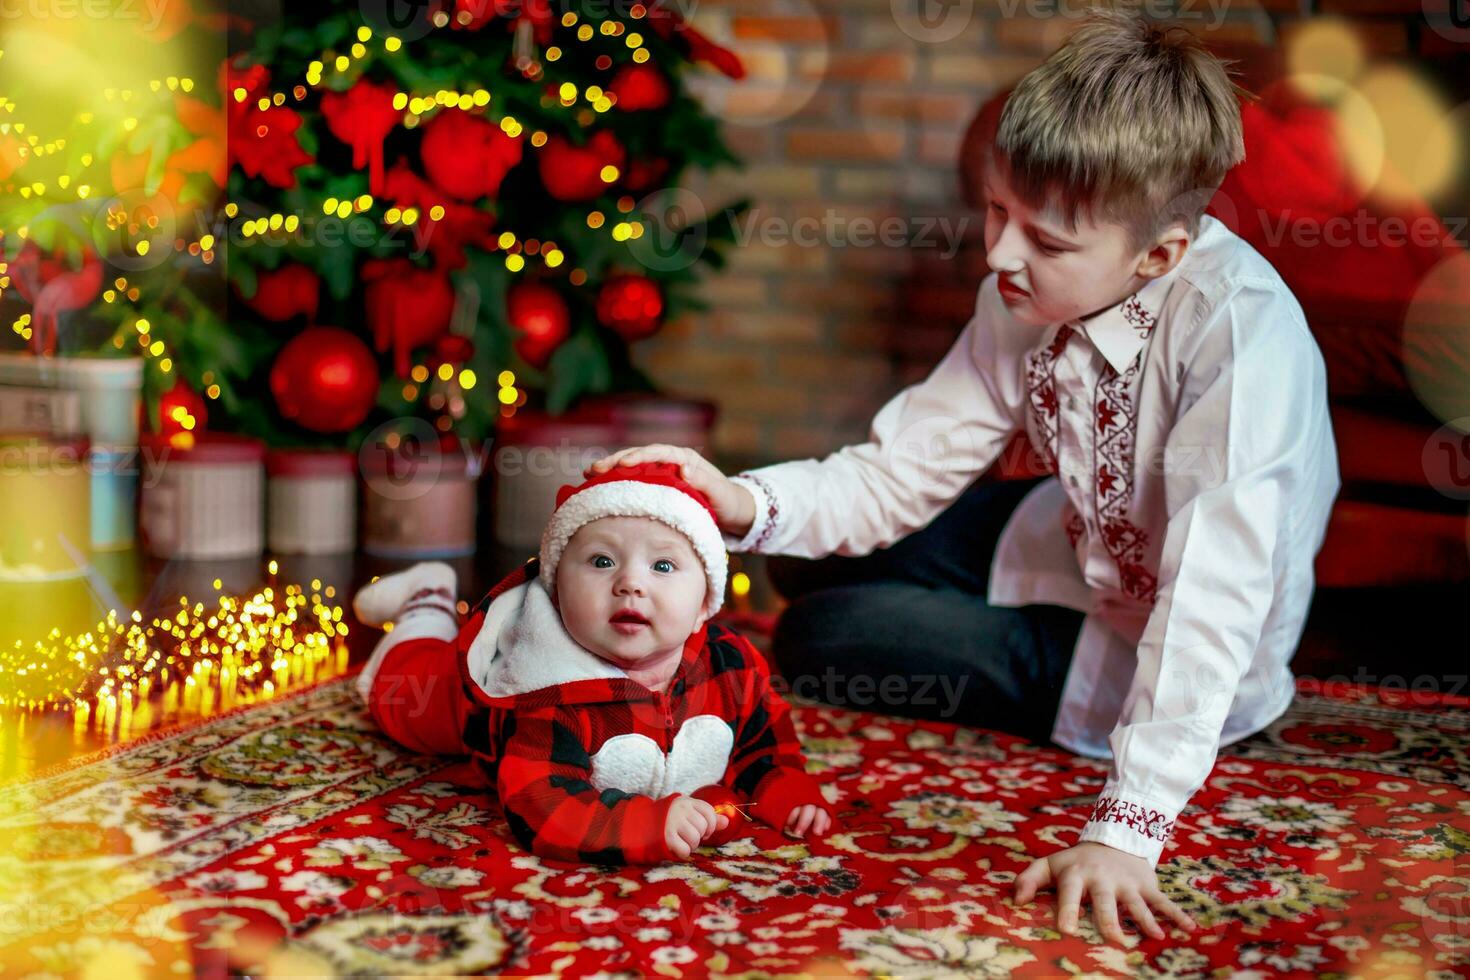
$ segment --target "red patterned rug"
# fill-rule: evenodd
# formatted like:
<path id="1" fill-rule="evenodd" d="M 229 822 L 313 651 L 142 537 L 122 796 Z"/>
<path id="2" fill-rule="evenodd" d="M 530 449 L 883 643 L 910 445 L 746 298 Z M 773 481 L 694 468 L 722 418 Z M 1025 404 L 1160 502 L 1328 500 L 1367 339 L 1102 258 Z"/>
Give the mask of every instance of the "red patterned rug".
<path id="1" fill-rule="evenodd" d="M 1108 947 L 1084 920 L 1084 934 L 1065 938 L 1053 930 L 1051 894 L 1022 910 L 1010 905 L 1011 882 L 1030 857 L 1072 843 L 1105 776 L 1102 766 L 1006 736 L 847 711 L 804 707 L 796 713 L 811 763 L 840 815 L 837 830 L 824 841 L 801 845 L 763 828 L 689 862 L 648 868 L 552 867 L 519 850 L 473 768 L 461 761 L 404 755 L 378 734 L 342 680 L 82 761 L 0 792 L 0 956 L 6 977 L 86 971 L 95 976 L 358 973 L 584 973 L 765 976 L 790 973 L 976 977 L 1019 974 L 1460 976 L 1470 969 L 1470 712 L 1463 701 L 1367 690 L 1307 691 L 1270 731 L 1231 748 L 1180 823 L 1159 872 L 1165 888 L 1203 926 L 1195 936 Z"/>

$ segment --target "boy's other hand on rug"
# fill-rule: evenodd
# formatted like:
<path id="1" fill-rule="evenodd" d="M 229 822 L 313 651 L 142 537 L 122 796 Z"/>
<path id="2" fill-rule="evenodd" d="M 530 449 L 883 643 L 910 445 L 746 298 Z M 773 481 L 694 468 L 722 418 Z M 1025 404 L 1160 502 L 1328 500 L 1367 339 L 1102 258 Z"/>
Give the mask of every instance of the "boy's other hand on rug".
<path id="1" fill-rule="evenodd" d="M 794 808 L 788 817 L 784 830 L 787 835 L 798 838 L 804 838 L 809 829 L 815 837 L 823 837 L 830 830 L 831 820 L 826 811 L 816 805 L 808 804 Z"/>
<path id="2" fill-rule="evenodd" d="M 722 814 L 718 814 L 710 804 L 702 800 L 681 795 L 669 808 L 665 825 L 665 839 L 670 851 L 680 860 L 687 859 L 703 840 L 728 826 L 729 818 Z"/>
<path id="3" fill-rule="evenodd" d="M 603 473 L 619 465 L 629 466 L 661 462 L 679 466 L 682 478 L 705 495 L 709 500 L 718 525 L 723 532 L 740 538 L 748 533 L 755 519 L 755 501 L 750 492 L 729 479 L 716 467 L 691 448 L 662 444 L 651 444 L 646 446 L 624 449 L 599 459 L 585 470 L 588 476 Z"/>
<path id="4" fill-rule="evenodd" d="M 1164 913 L 1182 928 L 1192 932 L 1196 927 L 1192 918 L 1160 891 L 1154 867 L 1145 859 L 1097 842 L 1085 842 L 1033 862 L 1016 880 L 1015 903 L 1020 906 L 1029 903 L 1038 891 L 1055 884 L 1058 895 L 1057 924 L 1060 931 L 1069 935 L 1075 934 L 1080 913 L 1080 902 L 1085 892 L 1090 896 L 1095 923 L 1103 936 L 1112 943 L 1124 944 L 1124 934 L 1119 917 L 1119 906 L 1126 910 L 1140 930 L 1154 939 L 1164 938 L 1165 934 L 1149 907 Z"/>

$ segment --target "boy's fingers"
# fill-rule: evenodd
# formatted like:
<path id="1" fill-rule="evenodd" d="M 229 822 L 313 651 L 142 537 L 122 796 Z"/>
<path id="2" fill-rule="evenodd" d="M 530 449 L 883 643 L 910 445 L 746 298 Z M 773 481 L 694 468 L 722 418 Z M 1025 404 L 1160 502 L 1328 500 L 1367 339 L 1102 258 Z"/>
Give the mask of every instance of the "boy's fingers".
<path id="1" fill-rule="evenodd" d="M 1116 895 L 1113 891 L 1100 887 L 1092 889 L 1091 900 L 1094 921 L 1102 935 L 1109 941 L 1122 945 L 1126 939 L 1119 920 Z"/>
<path id="2" fill-rule="evenodd" d="M 825 835 L 831 827 L 831 819 L 826 811 L 819 811 L 815 824 L 815 832 L 819 835 Z"/>
<path id="3" fill-rule="evenodd" d="M 1058 884 L 1058 903 L 1057 920 L 1060 931 L 1069 935 L 1075 933 L 1080 912 L 1080 902 L 1083 891 L 1083 882 L 1081 876 L 1076 874 L 1068 874 L 1063 876 Z"/>
<path id="4" fill-rule="evenodd" d="M 716 832 L 726 829 L 729 824 L 729 817 L 722 813 L 716 814 Z"/>
<path id="5" fill-rule="evenodd" d="M 797 832 L 798 836 L 805 836 L 807 832 L 811 829 L 818 812 L 815 807 L 809 806 L 803 807 L 803 812 L 798 823 Z"/>
<path id="6" fill-rule="evenodd" d="M 1178 925 L 1188 931 L 1194 931 L 1197 926 L 1193 919 L 1180 907 L 1160 891 L 1156 889 L 1147 896 L 1149 903 L 1163 912 Z"/>
<path id="7" fill-rule="evenodd" d="M 1135 893 L 1128 896 L 1126 902 L 1131 917 L 1140 930 L 1155 939 L 1164 938 L 1165 933 L 1158 923 L 1141 895 Z"/>
<path id="8" fill-rule="evenodd" d="M 1032 900 L 1039 889 L 1047 887 L 1051 882 L 1051 875 L 1049 862 L 1045 858 L 1034 860 L 1016 880 L 1014 903 L 1018 905 L 1025 905 Z"/>

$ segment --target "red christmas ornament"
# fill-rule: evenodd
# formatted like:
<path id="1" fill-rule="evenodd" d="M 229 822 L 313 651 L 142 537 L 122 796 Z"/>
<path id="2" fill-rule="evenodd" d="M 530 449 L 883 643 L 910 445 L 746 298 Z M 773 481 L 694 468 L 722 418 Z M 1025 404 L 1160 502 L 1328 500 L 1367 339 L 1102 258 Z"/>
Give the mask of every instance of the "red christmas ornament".
<path id="1" fill-rule="evenodd" d="M 269 380 L 270 388 L 281 415 L 306 429 L 320 433 L 338 433 L 353 429 L 365 419 L 375 404 L 379 385 L 377 362 L 366 344 L 355 334 L 337 327 L 318 326 L 309 328 L 291 339 L 280 351 L 271 369 Z"/>
<path id="2" fill-rule="evenodd" d="M 657 284 L 645 276 L 634 274 L 619 274 L 608 279 L 599 292 L 597 302 L 597 315 L 600 323 L 616 332 L 625 340 L 631 342 L 647 337 L 657 331 L 661 323 L 664 307 L 663 297 Z"/>
<path id="3" fill-rule="evenodd" d="M 419 268 L 406 259 L 366 261 L 362 270 L 366 316 L 377 350 L 383 352 L 392 347 L 395 371 L 401 378 L 410 374 L 410 355 L 414 349 L 436 342 L 449 328 L 455 302 L 454 292 L 447 275 L 441 270 Z"/>
<path id="4" fill-rule="evenodd" d="M 533 281 L 523 281 L 515 284 L 508 292 L 506 300 L 506 319 L 519 335 L 514 345 L 517 352 L 527 363 L 538 368 L 545 368 L 552 354 L 570 334 L 570 313 L 564 297 L 553 287 Z"/>
<path id="5" fill-rule="evenodd" d="M 206 427 L 208 415 L 205 401 L 181 379 L 177 379 L 173 387 L 160 397 L 158 431 L 166 437 L 182 432 L 200 432 Z"/>
<path id="6" fill-rule="evenodd" d="M 469 338 L 458 334 L 447 334 L 435 342 L 431 363 L 435 366 L 442 364 L 461 365 L 468 362 L 473 356 L 475 349 L 473 341 Z"/>
<path id="7" fill-rule="evenodd" d="M 440 268 L 451 271 L 466 265 L 465 245 L 473 245 L 487 250 L 495 246 L 491 231 L 495 224 L 495 217 L 473 205 L 456 202 L 414 173 L 401 159 L 387 174 L 384 195 L 401 209 L 411 207 L 420 211 L 420 219 L 412 228 L 416 243 L 424 243 Z M 443 209 L 442 217 L 437 221 L 432 218 L 436 206 Z"/>
<path id="8" fill-rule="evenodd" d="M 616 97 L 616 108 L 623 111 L 638 111 L 660 109 L 668 105 L 672 95 L 671 85 L 661 71 L 649 64 L 627 63 L 617 71 L 607 86 Z"/>
<path id="9" fill-rule="evenodd" d="M 598 130 L 583 147 L 574 146 L 562 136 L 551 136 L 538 153 L 538 162 L 541 179 L 548 192 L 553 198 L 565 202 L 592 201 L 612 186 L 602 178 L 602 170 L 609 165 L 622 170 L 627 152 L 609 130 Z"/>
<path id="10" fill-rule="evenodd" d="M 374 196 L 383 193 L 384 167 L 384 140 L 400 122 L 404 112 L 392 106 L 396 91 L 394 86 L 376 84 L 366 79 L 359 79 L 346 93 L 328 92 L 322 97 L 321 110 L 333 135 L 354 149 L 353 167 L 360 170 L 367 166 L 369 173 L 369 189 Z"/>
<path id="11" fill-rule="evenodd" d="M 497 126 L 459 109 L 445 109 L 426 127 L 420 150 L 426 174 L 432 182 L 445 192 L 462 201 L 473 201 L 486 196 L 495 196 L 506 173 L 521 160 L 523 147 L 522 138 L 509 136 Z"/>
<path id="12" fill-rule="evenodd" d="M 282 322 L 301 316 L 314 321 L 318 310 L 320 287 L 320 279 L 312 269 L 298 263 L 290 263 L 273 270 L 261 270 L 257 276 L 257 288 L 254 296 L 243 300 L 247 307 L 267 320 Z"/>

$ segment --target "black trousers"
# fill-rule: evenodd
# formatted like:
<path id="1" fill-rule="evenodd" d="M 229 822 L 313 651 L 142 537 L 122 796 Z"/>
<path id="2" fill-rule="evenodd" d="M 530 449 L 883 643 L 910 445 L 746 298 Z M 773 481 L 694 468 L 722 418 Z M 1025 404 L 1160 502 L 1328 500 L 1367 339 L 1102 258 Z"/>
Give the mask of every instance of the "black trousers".
<path id="1" fill-rule="evenodd" d="M 778 620 L 771 651 L 793 694 L 841 706 L 1001 730 L 1044 741 L 1049 735 L 1084 614 L 1061 606 L 997 607 L 986 602 L 990 564 L 1002 527 L 1036 480 L 975 484 L 927 527 L 886 548 L 861 557 L 834 556 L 817 560 L 774 557 L 767 564 L 774 586 L 791 603 Z"/>

